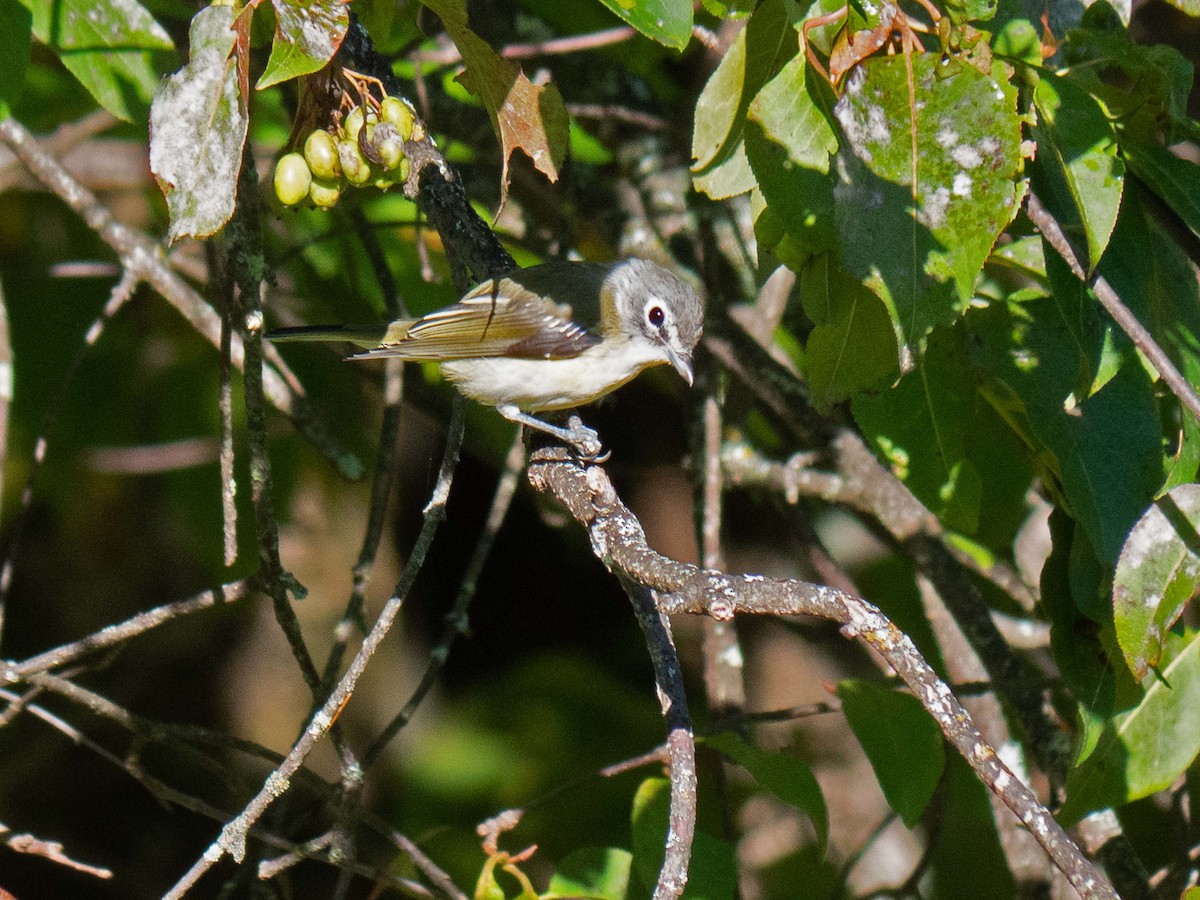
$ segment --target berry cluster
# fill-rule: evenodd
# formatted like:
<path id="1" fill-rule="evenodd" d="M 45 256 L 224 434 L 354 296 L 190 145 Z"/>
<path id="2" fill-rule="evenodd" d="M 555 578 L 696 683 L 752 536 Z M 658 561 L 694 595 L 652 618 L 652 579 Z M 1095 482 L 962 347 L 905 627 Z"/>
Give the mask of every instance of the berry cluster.
<path id="1" fill-rule="evenodd" d="M 274 176 L 275 194 L 284 205 L 296 205 L 307 199 L 318 208 L 330 208 L 337 202 L 346 186 L 374 186 L 382 191 L 408 178 L 409 162 L 404 150 L 404 142 L 413 139 L 416 125 L 411 107 L 399 97 L 387 96 L 378 105 L 373 101 L 353 108 L 338 124 L 335 131 L 315 130 L 305 140 L 303 152 L 288 152 L 277 161 Z"/>

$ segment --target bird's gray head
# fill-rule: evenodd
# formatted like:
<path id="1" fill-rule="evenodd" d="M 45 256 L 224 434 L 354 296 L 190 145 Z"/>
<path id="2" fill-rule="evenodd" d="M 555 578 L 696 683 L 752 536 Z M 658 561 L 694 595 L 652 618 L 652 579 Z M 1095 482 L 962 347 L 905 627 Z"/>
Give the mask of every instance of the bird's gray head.
<path id="1" fill-rule="evenodd" d="M 619 327 L 631 337 L 637 335 L 661 349 L 664 361 L 670 362 L 689 385 L 693 382 L 692 355 L 702 333 L 703 309 L 700 298 L 690 285 L 668 270 L 647 260 L 629 259 L 614 268 L 608 279 L 614 300 Z"/>

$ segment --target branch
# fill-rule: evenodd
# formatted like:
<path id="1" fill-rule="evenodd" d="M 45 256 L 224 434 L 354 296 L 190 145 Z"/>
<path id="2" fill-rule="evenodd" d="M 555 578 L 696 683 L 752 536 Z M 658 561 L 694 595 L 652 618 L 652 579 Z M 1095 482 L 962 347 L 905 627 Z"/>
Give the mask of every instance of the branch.
<path id="1" fill-rule="evenodd" d="M 605 471 L 597 465 L 586 466 L 568 456 L 561 448 L 544 448 L 533 455 L 528 476 L 536 490 L 553 494 L 589 532 L 594 553 L 612 571 L 658 593 L 661 612 L 703 614 L 726 620 L 738 613 L 784 615 L 810 615 L 840 623 L 845 637 L 861 637 L 885 659 L 910 688 L 980 778 L 1030 830 L 1040 845 L 1084 900 L 1117 900 L 1115 891 L 1027 787 L 1003 763 L 981 735 L 970 716 L 904 634 L 868 601 L 834 589 L 791 579 L 777 579 L 756 575 L 731 575 L 682 563 L 658 554 L 647 545 L 641 524 L 621 501 Z"/>

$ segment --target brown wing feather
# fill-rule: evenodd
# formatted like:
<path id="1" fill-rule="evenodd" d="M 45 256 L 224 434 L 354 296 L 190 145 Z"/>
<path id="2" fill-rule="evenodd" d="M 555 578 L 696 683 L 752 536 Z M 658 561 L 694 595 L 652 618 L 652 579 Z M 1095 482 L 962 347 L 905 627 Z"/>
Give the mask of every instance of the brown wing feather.
<path id="1" fill-rule="evenodd" d="M 483 283 L 455 304 L 433 312 L 409 325 L 401 337 L 359 356 L 442 360 L 502 356 L 526 358 L 563 358 L 575 356 L 597 343 L 600 338 L 571 318 L 572 312 L 570 305 L 556 303 L 528 289 L 516 280 L 520 273 L 513 276 Z"/>

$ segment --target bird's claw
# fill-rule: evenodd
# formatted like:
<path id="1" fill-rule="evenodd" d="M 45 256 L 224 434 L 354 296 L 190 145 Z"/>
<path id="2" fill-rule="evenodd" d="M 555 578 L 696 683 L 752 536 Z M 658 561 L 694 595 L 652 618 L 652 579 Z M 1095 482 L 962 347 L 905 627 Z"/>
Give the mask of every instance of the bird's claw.
<path id="1" fill-rule="evenodd" d="M 610 458 L 611 452 L 605 450 L 597 432 L 584 424 L 578 415 L 569 416 L 565 437 L 566 441 L 572 445 L 581 461 L 591 463 L 604 463 Z"/>

